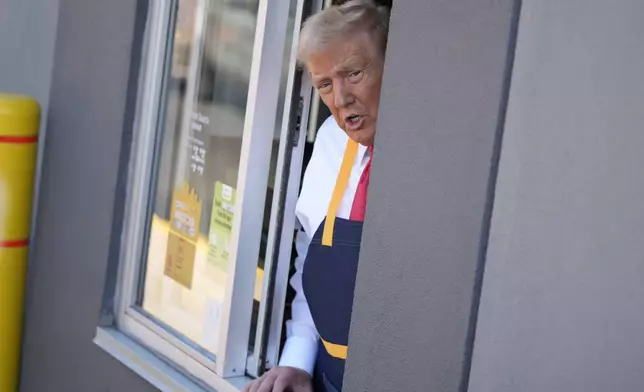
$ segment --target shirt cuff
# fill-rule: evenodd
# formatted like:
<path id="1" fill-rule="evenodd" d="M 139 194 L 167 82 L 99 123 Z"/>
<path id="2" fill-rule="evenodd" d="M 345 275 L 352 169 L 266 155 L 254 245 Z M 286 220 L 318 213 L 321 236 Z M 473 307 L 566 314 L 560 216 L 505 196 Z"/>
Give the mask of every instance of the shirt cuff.
<path id="1" fill-rule="evenodd" d="M 313 339 L 293 336 L 287 339 L 287 340 L 279 362 L 279 366 L 287 366 L 297 368 L 305 371 L 312 375 L 314 369 L 318 347 L 318 341 Z"/>

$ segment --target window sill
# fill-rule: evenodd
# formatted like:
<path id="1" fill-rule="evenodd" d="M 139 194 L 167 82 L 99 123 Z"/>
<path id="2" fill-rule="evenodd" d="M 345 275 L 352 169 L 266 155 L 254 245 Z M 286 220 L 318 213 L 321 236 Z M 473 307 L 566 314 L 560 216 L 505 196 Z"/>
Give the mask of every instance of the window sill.
<path id="1" fill-rule="evenodd" d="M 238 392 L 242 390 L 244 385 L 252 380 L 246 377 L 239 377 L 227 379 L 220 379 L 221 383 L 212 387 L 206 387 L 193 379 L 185 375 L 128 336 L 113 327 L 98 327 L 94 341 L 97 345 L 161 391 L 194 392 Z"/>

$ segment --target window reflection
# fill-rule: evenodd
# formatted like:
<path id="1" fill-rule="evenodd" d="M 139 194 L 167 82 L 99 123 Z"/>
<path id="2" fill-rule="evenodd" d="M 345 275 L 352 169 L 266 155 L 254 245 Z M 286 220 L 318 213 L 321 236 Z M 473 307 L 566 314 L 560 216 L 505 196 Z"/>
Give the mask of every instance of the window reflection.
<path id="1" fill-rule="evenodd" d="M 231 262 L 228 247 L 231 239 L 242 137 L 257 15 L 258 0 L 180 0 L 172 46 L 172 56 L 166 90 L 166 109 L 160 125 L 162 129 L 151 220 L 142 294 L 138 304 L 154 317 L 208 352 L 217 354 L 221 312 L 227 281 L 228 266 Z"/>

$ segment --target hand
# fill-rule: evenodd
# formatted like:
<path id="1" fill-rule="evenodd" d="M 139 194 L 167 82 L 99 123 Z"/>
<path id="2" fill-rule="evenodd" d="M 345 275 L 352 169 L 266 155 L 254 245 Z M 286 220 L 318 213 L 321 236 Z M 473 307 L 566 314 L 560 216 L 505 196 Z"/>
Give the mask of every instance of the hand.
<path id="1" fill-rule="evenodd" d="M 306 371 L 292 367 L 275 367 L 259 378 L 250 383 L 244 388 L 243 392 L 313 392 L 312 382 L 312 378 Z"/>

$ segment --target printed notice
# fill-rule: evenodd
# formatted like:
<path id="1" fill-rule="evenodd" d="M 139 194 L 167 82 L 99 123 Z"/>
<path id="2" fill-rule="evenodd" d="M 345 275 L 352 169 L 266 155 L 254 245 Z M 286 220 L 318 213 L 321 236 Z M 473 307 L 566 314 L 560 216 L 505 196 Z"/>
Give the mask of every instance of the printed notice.
<path id="1" fill-rule="evenodd" d="M 171 214 L 171 223 L 167 246 L 164 274 L 190 290 L 191 289 L 194 272 L 194 265 L 196 253 L 196 246 L 199 235 L 199 226 L 202 208 L 202 204 L 196 194 L 195 190 L 190 188 L 189 184 L 185 183 L 182 187 L 177 187 L 174 192 L 172 201 Z"/>
<path id="2" fill-rule="evenodd" d="M 227 271 L 229 260 L 229 249 L 232 233 L 232 227 L 236 195 L 235 189 L 220 182 L 216 182 L 215 186 L 209 234 L 209 242 L 208 261 L 219 267 L 225 271 Z"/>
<path id="3" fill-rule="evenodd" d="M 203 176 L 206 159 L 206 152 L 205 143 L 196 136 L 203 132 L 203 126 L 208 126 L 210 123 L 210 118 L 200 113 L 193 113 L 191 117 L 191 128 L 192 134 L 189 146 L 190 150 L 190 168 L 191 172 L 196 173 L 201 176 Z"/>

